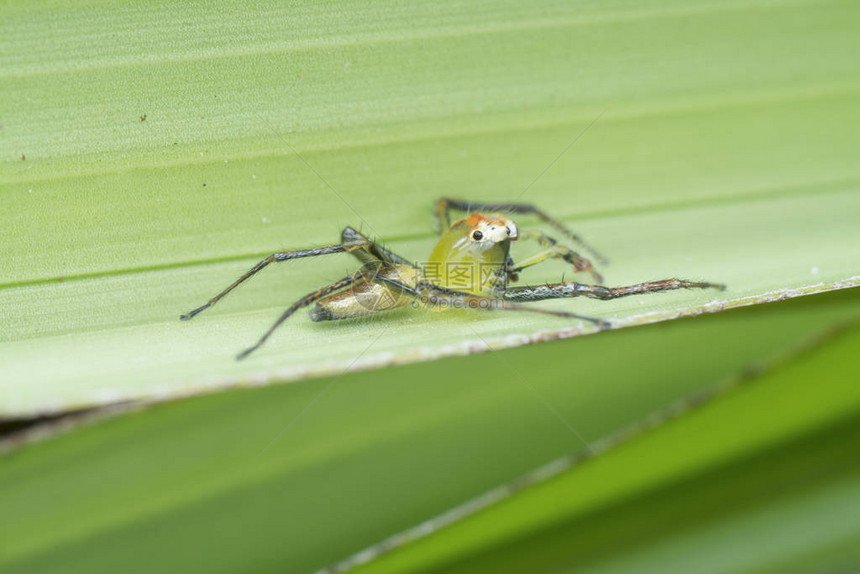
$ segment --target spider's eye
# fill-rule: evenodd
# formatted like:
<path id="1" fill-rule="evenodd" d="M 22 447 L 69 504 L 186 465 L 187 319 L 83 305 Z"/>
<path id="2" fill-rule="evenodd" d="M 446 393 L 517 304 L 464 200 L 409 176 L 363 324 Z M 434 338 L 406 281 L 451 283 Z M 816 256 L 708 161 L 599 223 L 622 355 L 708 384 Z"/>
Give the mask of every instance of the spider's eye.
<path id="1" fill-rule="evenodd" d="M 480 231 L 477 230 L 473 232 L 472 237 L 474 240 L 478 241 L 482 239 L 484 234 Z"/>

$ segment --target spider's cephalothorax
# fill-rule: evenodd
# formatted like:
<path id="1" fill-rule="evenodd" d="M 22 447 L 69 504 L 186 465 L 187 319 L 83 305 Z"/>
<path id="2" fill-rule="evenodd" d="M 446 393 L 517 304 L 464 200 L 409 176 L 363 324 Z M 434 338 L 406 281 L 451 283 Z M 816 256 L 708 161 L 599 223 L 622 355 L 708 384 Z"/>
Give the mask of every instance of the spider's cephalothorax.
<path id="1" fill-rule="evenodd" d="M 510 242 L 518 239 L 518 230 L 514 222 L 499 214 L 486 214 L 477 212 L 464 219 L 456 221 L 442 233 L 425 266 L 425 272 L 433 282 L 443 287 L 459 290 L 478 295 L 489 295 L 495 293 L 500 281 L 504 280 L 504 268 L 510 256 Z"/>
<path id="2" fill-rule="evenodd" d="M 270 263 L 335 253 L 352 253 L 363 265 L 358 271 L 306 295 L 289 307 L 256 344 L 239 355 L 240 360 L 263 344 L 276 328 L 300 308 L 313 305 L 310 314 L 314 321 L 334 320 L 362 316 L 414 303 L 435 310 L 455 308 L 529 311 L 584 320 L 605 328 L 610 326 L 607 321 L 573 313 L 525 306 L 521 302 L 581 296 L 599 299 L 612 299 L 629 295 L 686 288 L 725 288 L 718 284 L 667 279 L 620 287 L 601 286 L 602 279 L 588 260 L 570 247 L 541 232 L 522 232 L 512 220 L 498 212 L 529 214 L 536 216 L 604 263 L 605 259 L 559 222 L 532 205 L 474 202 L 443 198 L 437 202 L 435 212 L 440 237 L 427 262 L 416 266 L 350 227 L 344 228 L 339 244 L 318 248 L 274 253 L 260 262 L 207 303 L 180 317 L 185 321 L 215 304 L 229 292 Z M 576 272 L 589 271 L 597 284 L 584 284 L 571 281 L 537 286 L 509 287 L 523 269 L 552 258 L 561 259 L 571 264 Z M 535 253 L 515 264 L 510 255 L 511 241 L 535 240 L 540 247 Z M 450 210 L 466 211 L 469 216 L 450 223 Z"/>

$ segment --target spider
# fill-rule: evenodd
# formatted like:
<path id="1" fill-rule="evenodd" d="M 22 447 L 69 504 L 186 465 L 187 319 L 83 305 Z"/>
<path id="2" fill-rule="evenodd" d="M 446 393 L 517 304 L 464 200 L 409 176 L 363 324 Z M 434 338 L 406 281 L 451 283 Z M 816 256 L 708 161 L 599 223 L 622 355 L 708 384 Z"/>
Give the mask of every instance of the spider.
<path id="1" fill-rule="evenodd" d="M 522 302 L 582 296 L 606 300 L 638 294 L 689 288 L 712 288 L 724 290 L 724 285 L 671 278 L 619 287 L 606 287 L 590 260 L 546 234 L 535 231 L 520 231 L 514 221 L 498 212 L 534 215 L 587 251 L 599 262 L 606 263 L 605 259 L 569 229 L 540 209 L 530 204 L 475 202 L 443 197 L 437 201 L 434 212 L 440 237 L 426 264 L 422 266 L 410 262 L 349 226 L 341 232 L 341 243 L 309 249 L 277 252 L 265 258 L 205 304 L 181 316 L 181 320 L 188 320 L 215 304 L 235 288 L 271 263 L 338 253 L 351 253 L 362 263 L 360 269 L 299 299 L 288 308 L 254 345 L 236 356 L 241 360 L 260 347 L 280 325 L 299 309 L 311 305 L 310 316 L 313 321 L 337 320 L 362 316 L 403 306 L 410 303 L 436 310 L 452 308 L 517 310 L 578 319 L 596 324 L 600 328 L 611 328 L 610 323 L 605 320 L 567 312 L 525 306 Z M 575 272 L 589 272 L 596 284 L 585 284 L 571 281 L 537 286 L 509 286 L 522 270 L 552 258 L 559 258 L 572 265 Z M 510 255 L 510 243 L 519 240 L 534 240 L 540 249 L 516 265 Z M 451 210 L 467 213 L 467 217 L 450 222 Z"/>

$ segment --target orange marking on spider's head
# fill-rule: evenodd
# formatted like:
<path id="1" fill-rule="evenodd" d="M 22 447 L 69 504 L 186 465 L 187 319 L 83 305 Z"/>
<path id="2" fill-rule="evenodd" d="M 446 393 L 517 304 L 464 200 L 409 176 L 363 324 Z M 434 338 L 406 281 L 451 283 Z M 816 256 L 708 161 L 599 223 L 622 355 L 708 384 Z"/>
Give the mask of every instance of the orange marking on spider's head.
<path id="1" fill-rule="evenodd" d="M 470 235 L 477 231 L 481 232 L 481 237 L 493 243 L 497 243 L 506 239 L 515 240 L 518 238 L 518 231 L 515 223 L 509 219 L 499 214 L 488 214 L 476 212 L 471 214 L 466 218 L 454 222 L 451 227 L 465 224 Z"/>
<path id="2" fill-rule="evenodd" d="M 475 227 L 477 225 L 482 222 L 487 221 L 486 216 L 482 213 L 476 212 L 469 215 L 465 220 L 467 225 L 471 227 Z"/>

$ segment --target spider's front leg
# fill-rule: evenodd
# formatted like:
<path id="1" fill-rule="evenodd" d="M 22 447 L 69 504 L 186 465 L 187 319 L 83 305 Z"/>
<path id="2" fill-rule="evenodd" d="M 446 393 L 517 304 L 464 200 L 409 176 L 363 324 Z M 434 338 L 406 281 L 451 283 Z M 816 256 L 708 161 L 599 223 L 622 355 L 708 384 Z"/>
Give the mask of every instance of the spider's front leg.
<path id="1" fill-rule="evenodd" d="M 525 286 L 508 288 L 503 295 L 506 300 L 517 301 L 538 301 L 542 300 L 583 296 L 596 299 L 607 300 L 633 295 L 681 289 L 700 288 L 712 288 L 724 291 L 725 285 L 706 282 L 697 282 L 672 278 L 620 287 L 610 287 L 602 285 L 592 285 L 573 282 L 567 282 L 537 286 Z"/>
<path id="2" fill-rule="evenodd" d="M 466 212 L 479 211 L 500 211 L 514 213 L 534 215 L 592 254 L 597 261 L 603 264 L 609 263 L 607 259 L 566 226 L 533 204 L 521 204 L 517 203 L 468 201 L 455 198 L 442 198 L 437 201 L 434 213 L 437 223 L 437 230 L 441 234 L 451 225 L 449 211 L 454 210 Z"/>
<path id="3" fill-rule="evenodd" d="M 530 239 L 537 241 L 542 249 L 509 268 L 507 274 L 515 276 L 524 269 L 552 258 L 559 258 L 572 265 L 576 272 L 589 271 L 597 284 L 603 281 L 601 274 L 595 270 L 590 260 L 580 255 L 569 247 L 559 243 L 553 238 L 541 232 L 521 231 L 519 235 L 521 240 Z"/>
<path id="4" fill-rule="evenodd" d="M 418 282 L 414 288 L 378 273 L 372 280 L 382 282 L 392 287 L 402 294 L 414 298 L 417 303 L 439 310 L 456 309 L 495 310 L 522 311 L 583 320 L 594 324 L 601 328 L 609 328 L 610 324 L 604 320 L 569 312 L 544 309 L 517 304 L 498 297 L 491 297 L 453 290 L 424 281 Z"/>

